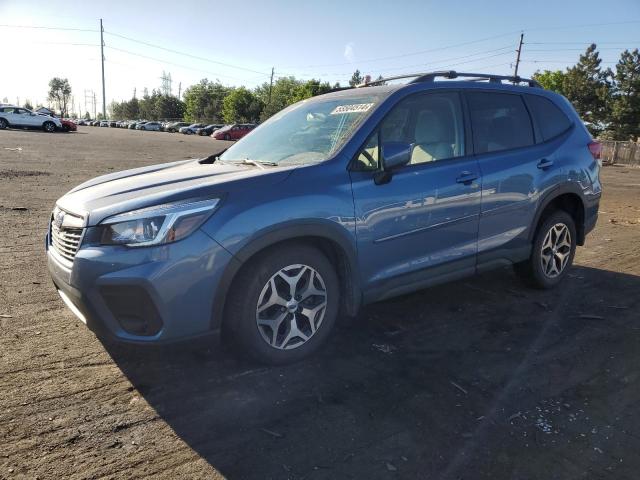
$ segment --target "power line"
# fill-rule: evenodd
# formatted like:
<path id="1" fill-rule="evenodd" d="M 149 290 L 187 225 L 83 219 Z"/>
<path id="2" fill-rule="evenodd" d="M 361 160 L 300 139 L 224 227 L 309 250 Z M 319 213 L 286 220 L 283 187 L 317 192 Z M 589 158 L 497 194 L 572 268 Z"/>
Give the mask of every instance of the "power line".
<path id="1" fill-rule="evenodd" d="M 259 71 L 243 67 L 198 56 L 168 48 L 141 40 L 136 39 L 112 32 L 105 31 L 106 34 L 150 47 L 155 48 L 179 55 L 219 65 L 250 72 L 261 74 L 265 76 L 269 76 L 269 73 Z"/>
<path id="2" fill-rule="evenodd" d="M 230 76 L 204 70 L 168 61 L 167 60 L 149 56 L 107 45 L 106 44 L 105 48 L 121 52 L 127 54 L 159 62 L 165 64 L 173 65 L 178 67 L 187 69 L 214 76 L 215 77 L 222 77 L 229 78 L 235 80 L 244 81 L 237 77 Z"/>
<path id="3" fill-rule="evenodd" d="M 95 33 L 100 30 L 90 29 L 71 28 L 61 27 L 40 26 L 22 25 L 0 24 L 0 27 L 11 28 L 37 29 L 54 30 L 67 31 L 71 31 L 88 32 Z"/>
<path id="4" fill-rule="evenodd" d="M 616 45 L 627 46 L 628 43 L 621 42 L 602 42 L 586 41 L 581 42 L 527 42 L 528 45 L 590 45 L 594 43 L 598 45 Z M 640 44 L 640 41 L 631 41 L 629 43 L 634 44 Z"/>
<path id="5" fill-rule="evenodd" d="M 363 60 L 358 60 L 357 64 L 377 62 L 383 60 L 393 59 L 419 55 L 447 49 L 459 47 L 503 37 L 514 34 L 514 32 L 501 34 L 470 41 L 447 45 L 409 53 Z M 282 67 L 285 68 L 301 68 L 301 69 L 333 66 L 352 65 L 354 62 L 342 62 L 340 63 L 299 66 Z"/>

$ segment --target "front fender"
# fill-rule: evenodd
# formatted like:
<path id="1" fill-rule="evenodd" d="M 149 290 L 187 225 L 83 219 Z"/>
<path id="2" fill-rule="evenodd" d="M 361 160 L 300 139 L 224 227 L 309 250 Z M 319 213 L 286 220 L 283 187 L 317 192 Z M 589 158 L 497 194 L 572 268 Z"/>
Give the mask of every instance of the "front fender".
<path id="1" fill-rule="evenodd" d="M 357 311 L 361 303 L 362 295 L 358 273 L 357 256 L 354 239 L 344 227 L 335 221 L 324 219 L 299 219 L 271 226 L 257 233 L 251 238 L 244 242 L 242 247 L 233 253 L 233 261 L 229 262 L 222 276 L 214 299 L 211 329 L 216 330 L 220 328 L 223 320 L 226 300 L 234 279 L 242 267 L 256 254 L 272 246 L 288 241 L 317 239 L 329 241 L 334 247 L 339 248 L 346 263 L 345 294 L 344 305 L 347 313 L 354 315 Z"/>

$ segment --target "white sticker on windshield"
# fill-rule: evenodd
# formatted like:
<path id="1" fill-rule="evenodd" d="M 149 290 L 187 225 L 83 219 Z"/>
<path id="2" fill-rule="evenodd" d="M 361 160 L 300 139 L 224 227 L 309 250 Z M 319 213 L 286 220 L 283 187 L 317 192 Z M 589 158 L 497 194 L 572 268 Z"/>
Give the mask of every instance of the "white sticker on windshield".
<path id="1" fill-rule="evenodd" d="M 365 104 L 360 104 L 344 105 L 336 107 L 331 113 L 331 115 L 335 115 L 351 113 L 359 113 L 368 111 L 374 104 L 372 103 L 363 103 Z"/>

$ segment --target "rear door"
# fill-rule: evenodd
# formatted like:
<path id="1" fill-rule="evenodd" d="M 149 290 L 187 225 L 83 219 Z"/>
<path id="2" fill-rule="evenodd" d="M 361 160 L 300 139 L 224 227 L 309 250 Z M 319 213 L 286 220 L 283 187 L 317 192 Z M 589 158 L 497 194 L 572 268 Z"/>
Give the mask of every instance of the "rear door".
<path id="1" fill-rule="evenodd" d="M 4 115 L 3 113 L 4 118 L 6 118 L 10 125 L 14 125 L 18 126 L 22 125 L 21 120 L 22 122 L 22 118 L 17 114 L 16 113 L 17 108 L 11 107 L 4 107 Z"/>
<path id="2" fill-rule="evenodd" d="M 528 233 L 533 220 L 540 191 L 541 178 L 552 173 L 553 161 L 536 142 L 532 120 L 521 94 L 510 92 L 482 91 L 465 91 L 472 127 L 474 148 L 482 176 L 482 199 L 478 243 L 478 265 L 490 267 L 503 263 L 522 260 L 529 255 Z"/>
<path id="3" fill-rule="evenodd" d="M 413 95 L 399 102 L 382 121 L 354 161 L 351 175 L 356 217 L 356 230 L 361 274 L 368 301 L 384 298 L 439 281 L 469 274 L 475 270 L 478 222 L 480 207 L 480 177 L 476 159 L 468 154 L 464 118 L 458 92 L 432 92 Z M 379 166 L 381 146 L 386 142 L 401 142 L 414 144 L 411 163 L 395 172 L 390 182 L 378 185 L 372 179 Z"/>

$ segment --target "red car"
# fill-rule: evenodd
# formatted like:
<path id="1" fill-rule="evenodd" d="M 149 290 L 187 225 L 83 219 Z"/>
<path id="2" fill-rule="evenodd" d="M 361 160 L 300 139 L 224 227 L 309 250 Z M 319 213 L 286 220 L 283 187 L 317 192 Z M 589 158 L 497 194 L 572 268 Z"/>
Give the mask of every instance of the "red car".
<path id="1" fill-rule="evenodd" d="M 59 119 L 62 125 L 62 131 L 66 132 L 73 131 L 77 131 L 77 127 L 76 123 L 70 120 L 59 118 L 61 119 Z"/>
<path id="2" fill-rule="evenodd" d="M 227 125 L 215 131 L 211 135 L 211 137 L 217 140 L 237 140 L 243 137 L 256 127 L 258 125 L 252 124 L 230 124 L 232 125 Z"/>

